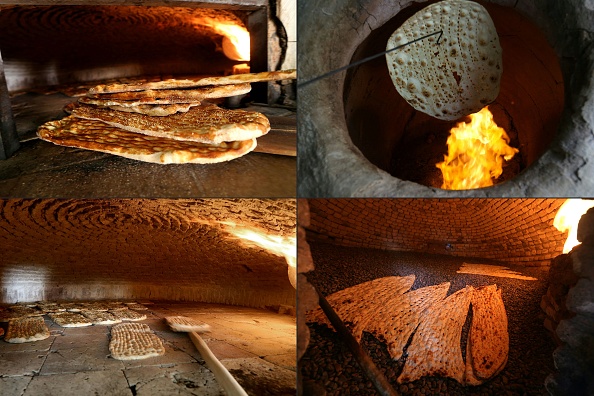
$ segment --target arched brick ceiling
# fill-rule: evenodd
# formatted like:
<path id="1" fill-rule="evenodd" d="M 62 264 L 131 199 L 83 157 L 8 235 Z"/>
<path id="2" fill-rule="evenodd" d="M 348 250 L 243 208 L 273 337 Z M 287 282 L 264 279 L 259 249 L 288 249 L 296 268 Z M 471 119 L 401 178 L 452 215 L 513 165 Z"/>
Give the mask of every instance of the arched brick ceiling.
<path id="1" fill-rule="evenodd" d="M 273 235 L 295 236 L 295 217 L 296 205 L 294 200 L 207 200 L 14 200 L 0 201 L 0 298 L 6 301 L 69 298 L 144 298 L 214 302 L 253 306 L 284 304 L 294 305 L 295 291 L 289 283 L 286 260 L 259 247 L 248 247 L 226 231 L 227 223 L 233 223 Z"/>
<path id="2" fill-rule="evenodd" d="M 557 231 L 553 226 L 553 220 L 558 209 L 565 200 L 562 199 L 347 199 L 309 199 L 311 221 L 308 231 L 308 239 L 312 241 L 324 241 L 340 245 L 403 251 L 411 251 L 484 258 L 525 265 L 548 265 L 548 261 L 561 253 L 566 234 Z"/>

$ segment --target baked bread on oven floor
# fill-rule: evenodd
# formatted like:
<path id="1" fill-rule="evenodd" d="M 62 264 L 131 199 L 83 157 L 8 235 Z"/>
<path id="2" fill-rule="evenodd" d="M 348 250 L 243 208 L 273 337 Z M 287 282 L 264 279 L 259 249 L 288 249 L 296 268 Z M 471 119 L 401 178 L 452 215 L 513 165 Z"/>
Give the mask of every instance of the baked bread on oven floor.
<path id="1" fill-rule="evenodd" d="M 40 315 L 35 317 L 24 317 L 10 320 L 8 326 L 4 340 L 10 343 L 19 343 L 32 342 L 45 339 L 49 337 L 50 333 L 44 320 Z"/>
<path id="2" fill-rule="evenodd" d="M 154 334 L 148 325 L 137 323 L 121 323 L 123 324 L 114 325 L 111 330 L 111 340 L 109 344 L 109 348 L 112 358 L 120 360 L 130 360 L 143 359 L 163 355 L 165 351 L 163 344 L 160 338 Z"/>

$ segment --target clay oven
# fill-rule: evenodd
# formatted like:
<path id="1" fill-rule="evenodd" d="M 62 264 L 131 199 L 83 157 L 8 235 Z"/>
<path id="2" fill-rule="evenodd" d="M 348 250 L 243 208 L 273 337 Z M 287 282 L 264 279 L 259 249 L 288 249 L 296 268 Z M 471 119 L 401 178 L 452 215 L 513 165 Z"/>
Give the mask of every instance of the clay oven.
<path id="1" fill-rule="evenodd" d="M 65 384 L 71 382 L 74 388 L 83 386 L 85 375 L 90 388 L 126 392 L 157 387 L 166 394 L 195 388 L 210 394 L 220 394 L 219 384 L 186 334 L 172 332 L 163 321 L 163 317 L 180 315 L 197 319 L 209 325 L 211 331 L 202 335 L 213 352 L 249 394 L 260 394 L 271 389 L 276 394 L 295 394 L 295 313 L 294 263 L 285 259 L 295 255 L 295 200 L 290 200 L 25 200 L 15 199 L 0 202 L 2 257 L 0 261 L 0 296 L 3 319 L 13 306 L 39 307 L 50 302 L 65 304 L 72 309 L 78 302 L 83 308 L 109 301 L 113 304 L 135 303 L 127 307 L 147 317 L 137 323 L 146 324 L 162 341 L 166 350 L 162 356 L 133 361 L 117 360 L 109 356 L 110 324 L 75 328 L 56 325 L 47 312 L 43 316 L 50 330 L 49 339 L 15 345 L 0 339 L 0 380 L 5 394 L 17 394 L 20 386 L 35 394 L 38 386 L 48 386 L 51 393 L 65 390 Z M 285 248 L 284 252 L 274 252 L 253 240 L 250 231 L 258 237 Z M 135 368 L 146 373 L 132 380 L 129 370 Z M 26 360 L 40 354 L 32 367 Z M 8 323 L 4 319 L 0 324 L 5 331 Z M 30 382 L 32 374 L 40 379 Z"/>
<path id="2" fill-rule="evenodd" d="M 461 393 L 469 390 L 456 381 L 438 374 L 410 382 L 399 379 L 407 360 L 418 358 L 406 352 L 415 341 L 413 333 L 402 356 L 394 360 L 389 341 L 375 332 L 386 319 L 382 315 L 390 304 L 377 302 L 383 298 L 380 288 L 372 299 L 357 300 L 357 290 L 372 281 L 379 285 L 394 277 L 413 277 L 412 290 L 450 282 L 448 296 L 470 285 L 476 288 L 496 284 L 501 290 L 507 316 L 509 337 L 509 355 L 504 369 L 494 377 L 471 389 L 478 391 L 532 393 L 568 394 L 591 389 L 586 374 L 593 358 L 582 350 L 593 335 L 587 329 L 590 295 L 585 290 L 589 282 L 588 224 L 584 219 L 580 224 L 582 245 L 573 248 L 569 260 L 562 252 L 567 234 L 558 231 L 552 223 L 565 200 L 539 199 L 309 199 L 309 213 L 300 213 L 301 245 L 310 255 L 300 251 L 300 304 L 304 305 L 301 318 L 299 356 L 304 393 L 324 390 L 330 394 L 340 394 L 356 388 L 359 394 L 376 394 L 373 386 L 356 362 L 355 353 L 344 346 L 344 338 L 324 324 L 316 312 L 317 300 L 311 297 L 309 283 L 330 301 L 342 301 L 334 306 L 351 331 L 362 331 L 360 345 L 389 383 L 401 394 L 432 393 Z M 331 297 L 335 293 L 348 288 L 354 291 L 347 300 Z M 461 338 L 463 353 L 468 360 L 465 326 Z M 354 321 L 347 308 L 356 306 L 360 313 Z M 371 312 L 372 319 L 365 324 L 365 312 Z"/>
<path id="3" fill-rule="evenodd" d="M 589 35 L 578 33 L 592 31 L 592 7 L 582 2 L 546 3 L 507 1 L 479 1 L 489 12 L 495 24 L 503 51 L 503 71 L 500 94 L 490 108 L 497 123 L 509 133 L 511 145 L 521 151 L 508 163 L 495 186 L 453 193 L 441 190 L 441 174 L 434 164 L 443 160 L 448 132 L 456 123 L 440 121 L 413 110 L 393 88 L 383 56 L 302 88 L 301 99 L 303 104 L 301 157 L 299 174 L 301 193 L 307 196 L 427 196 L 538 196 L 577 195 L 589 193 L 593 183 L 588 175 L 590 153 L 593 149 L 586 136 L 591 129 L 591 109 L 587 98 L 591 97 L 591 55 Z M 354 0 L 345 5 L 302 6 L 300 49 L 304 55 L 300 67 L 300 80 L 306 81 L 329 70 L 335 69 L 384 50 L 388 38 L 396 28 L 417 11 L 433 2 L 369 2 Z M 329 28 L 327 32 L 307 28 L 315 25 Z"/>

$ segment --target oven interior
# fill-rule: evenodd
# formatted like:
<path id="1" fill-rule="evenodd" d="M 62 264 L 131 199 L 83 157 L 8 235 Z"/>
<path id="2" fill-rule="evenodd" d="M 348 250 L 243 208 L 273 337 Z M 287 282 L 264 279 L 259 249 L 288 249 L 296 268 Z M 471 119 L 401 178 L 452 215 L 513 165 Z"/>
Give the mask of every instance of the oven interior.
<path id="1" fill-rule="evenodd" d="M 3 156 L 8 160 L 0 162 L 0 190 L 3 196 L 64 197 L 145 197 L 262 196 L 293 197 L 296 144 L 296 96 L 291 80 L 252 84 L 250 94 L 212 100 L 224 108 L 253 110 L 263 113 L 270 119 L 271 131 L 261 139 L 250 160 L 238 159 L 242 164 L 223 163 L 210 166 L 159 166 L 111 158 L 102 153 L 56 147 L 37 140 L 36 131 L 44 122 L 65 117 L 63 106 L 75 101 L 96 83 L 144 78 L 182 78 L 202 76 L 221 76 L 249 71 L 257 72 L 295 68 L 294 4 L 290 1 L 274 2 L 273 6 L 262 0 L 243 2 L 230 0 L 219 2 L 146 3 L 122 2 L 120 6 L 98 3 L 56 5 L 50 2 L 4 5 L 0 18 L 0 48 L 6 86 L 2 88 Z M 236 47 L 230 44 L 232 35 L 223 29 L 229 26 L 246 28 L 250 38 L 246 53 L 246 43 L 242 42 Z M 161 186 L 149 181 L 156 177 L 161 180 Z"/>
<path id="2" fill-rule="evenodd" d="M 164 322 L 164 317 L 182 315 L 207 323 L 211 330 L 201 335 L 215 355 L 249 394 L 295 394 L 295 343 L 296 337 L 294 276 L 295 200 L 163 200 L 14 200 L 1 201 L 1 224 L 0 297 L 3 314 L 14 305 L 39 307 L 42 302 L 89 304 L 93 302 L 136 303 L 142 305 L 137 312 L 147 317 L 139 322 L 145 324 L 164 342 L 165 355 L 139 360 L 116 360 L 110 356 L 109 344 L 112 325 L 95 325 L 77 328 L 59 326 L 47 313 L 43 316 L 51 335 L 43 340 L 18 344 L 0 341 L 0 381 L 12 391 L 38 392 L 45 387 L 51 392 L 102 389 L 120 393 L 148 391 L 154 387 L 167 394 L 185 392 L 221 393 L 220 380 L 215 378 L 186 333 L 174 333 Z M 256 243 L 250 233 L 273 243 L 276 249 Z M 287 259 L 292 248 L 293 264 Z M 8 323 L 3 321 L 0 325 L 6 331 Z"/>
<path id="3" fill-rule="evenodd" d="M 531 394 L 542 393 L 559 366 L 553 351 L 561 344 L 548 317 L 560 318 L 545 301 L 551 293 L 555 279 L 569 279 L 574 276 L 571 267 L 557 265 L 558 260 L 567 261 L 567 255 L 562 254 L 566 234 L 553 227 L 554 218 L 565 200 L 545 199 L 309 199 L 309 215 L 300 224 L 304 232 L 299 243 L 308 245 L 311 256 L 300 254 L 300 301 L 309 302 L 309 312 L 300 317 L 309 334 L 300 329 L 300 337 L 309 338 L 300 345 L 299 366 L 304 392 L 339 394 L 355 389 L 360 394 L 375 394 L 376 390 L 361 369 L 343 337 L 316 319 L 317 299 L 308 299 L 305 292 L 311 284 L 327 299 L 341 290 L 390 276 L 414 276 L 413 290 L 450 281 L 448 296 L 470 285 L 476 288 L 496 284 L 501 290 L 507 317 L 509 340 L 509 353 L 505 367 L 499 374 L 478 386 L 464 386 L 453 379 L 438 375 L 424 377 L 413 382 L 397 382 L 408 358 L 406 351 L 414 340 L 414 333 L 409 340 L 403 356 L 395 361 L 389 353 L 387 343 L 364 328 L 360 345 L 394 389 L 403 394 L 461 394 L 499 393 L 507 391 Z M 356 301 L 362 316 L 369 310 L 376 313 L 372 322 L 383 323 L 382 308 L 387 302 L 376 303 L 373 298 L 358 299 L 354 288 L 351 300 Z M 475 272 L 465 273 L 464 269 L 477 265 L 486 268 L 504 267 L 515 275 L 510 277 L 492 272 Z M 460 341 L 462 353 L 467 359 L 466 336 L 470 323 L 467 318 Z M 354 325 L 346 315 L 344 324 L 352 330 Z M 341 305 L 335 305 L 334 309 L 340 314 Z M 565 294 L 569 283 L 563 281 Z M 339 304 L 351 304 L 348 299 Z"/>

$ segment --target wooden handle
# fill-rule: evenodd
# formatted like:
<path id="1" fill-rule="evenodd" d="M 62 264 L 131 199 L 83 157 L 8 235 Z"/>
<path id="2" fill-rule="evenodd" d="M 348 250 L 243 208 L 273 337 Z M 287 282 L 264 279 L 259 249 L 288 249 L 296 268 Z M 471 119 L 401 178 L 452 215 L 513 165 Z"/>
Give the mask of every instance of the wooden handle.
<path id="1" fill-rule="evenodd" d="M 188 332 L 189 336 L 209 368 L 213 373 L 218 381 L 229 396 L 248 396 L 247 394 L 235 379 L 214 355 L 207 345 L 196 332 Z"/>

